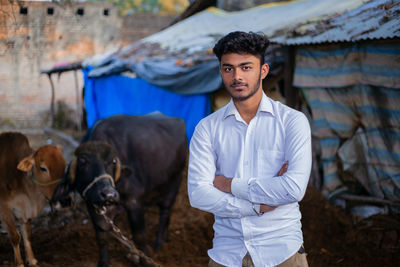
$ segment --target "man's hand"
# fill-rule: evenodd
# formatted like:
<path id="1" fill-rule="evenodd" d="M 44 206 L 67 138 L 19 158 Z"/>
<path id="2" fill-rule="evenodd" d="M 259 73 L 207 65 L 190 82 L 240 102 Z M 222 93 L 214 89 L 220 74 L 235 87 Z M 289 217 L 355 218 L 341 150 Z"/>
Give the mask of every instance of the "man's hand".
<path id="1" fill-rule="evenodd" d="M 232 178 L 226 178 L 228 177 L 218 175 L 217 177 L 216 175 L 213 183 L 214 187 L 215 187 L 220 190 L 227 193 L 231 193 L 231 188 Z"/>
<path id="2" fill-rule="evenodd" d="M 271 211 L 275 209 L 277 207 L 271 206 L 269 206 L 265 204 L 260 204 L 260 212 L 262 213 Z"/>
<path id="3" fill-rule="evenodd" d="M 218 175 L 214 179 L 213 183 L 214 187 L 215 187 L 220 190 L 227 193 L 232 193 L 231 191 L 231 187 L 232 179 L 234 178 L 228 178 L 224 176 Z M 267 204 L 260 204 L 260 212 L 268 212 L 274 210 L 276 207 L 265 205 Z M 287 170 L 288 166 L 288 161 L 286 161 L 283 165 L 279 171 L 277 175 L 280 176 L 284 174 Z"/>
<path id="4" fill-rule="evenodd" d="M 278 173 L 277 176 L 281 176 L 287 171 L 288 167 L 288 161 L 286 161 L 281 168 Z"/>
<path id="5" fill-rule="evenodd" d="M 271 211 L 275 209 L 277 207 L 267 205 L 265 204 L 260 204 L 260 212 L 262 213 Z M 287 171 L 288 167 L 288 161 L 286 161 L 281 168 L 278 173 L 277 176 L 281 176 Z"/>

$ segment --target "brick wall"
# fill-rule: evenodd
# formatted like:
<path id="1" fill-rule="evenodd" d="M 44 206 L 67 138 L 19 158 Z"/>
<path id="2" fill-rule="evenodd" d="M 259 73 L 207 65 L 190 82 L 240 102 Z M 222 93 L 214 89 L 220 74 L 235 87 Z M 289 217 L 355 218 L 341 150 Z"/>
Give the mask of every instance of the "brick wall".
<path id="1" fill-rule="evenodd" d="M 22 10 L 16 1 L 0 0 L 0 124 L 21 127 L 38 127 L 48 124 L 51 94 L 51 88 L 47 76 L 39 74 L 41 70 L 52 67 L 56 63 L 79 61 L 93 55 L 121 46 L 121 38 L 120 31 L 123 20 L 117 16 L 117 12 L 111 3 L 73 3 L 65 4 L 46 2 L 22 2 Z M 61 100 L 76 108 L 76 90 L 73 72 L 63 73 L 59 78 L 54 77 L 56 101 Z M 78 71 L 78 80 L 79 88 L 82 88 L 82 75 Z"/>
<path id="2" fill-rule="evenodd" d="M 160 15 L 149 13 L 135 13 L 137 14 L 128 15 L 123 17 L 123 21 L 122 36 L 123 44 L 127 44 L 141 39 L 149 35 L 159 31 L 166 27 L 174 20 L 177 15 Z"/>
<path id="3" fill-rule="evenodd" d="M 113 50 L 143 38 L 164 28 L 174 19 L 176 15 L 157 15 L 149 13 L 138 13 L 122 17 L 118 16 L 116 8 L 110 3 L 101 2 L 67 3 L 37 2 L 22 2 L 23 7 L 27 8 L 26 14 L 21 14 L 21 10 L 16 1 L 0 0 L 0 126 L 19 127 L 41 127 L 49 124 L 50 114 L 51 88 L 47 75 L 40 74 L 41 70 L 50 68 L 57 64 L 80 61 L 94 55 Z M 59 77 L 52 75 L 55 88 L 55 100 L 65 102 L 76 113 L 76 89 L 73 71 L 64 73 Z M 78 71 L 79 96 L 83 85 L 82 73 Z M 75 118 L 75 113 L 70 117 Z"/>

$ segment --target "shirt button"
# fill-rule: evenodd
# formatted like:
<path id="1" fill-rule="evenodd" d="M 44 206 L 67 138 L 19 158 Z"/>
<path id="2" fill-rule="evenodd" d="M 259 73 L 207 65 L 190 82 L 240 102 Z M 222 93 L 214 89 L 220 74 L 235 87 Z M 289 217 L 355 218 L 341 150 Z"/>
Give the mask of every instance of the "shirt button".
<path id="1" fill-rule="evenodd" d="M 247 161 L 245 161 L 244 164 L 246 166 L 250 163 Z"/>

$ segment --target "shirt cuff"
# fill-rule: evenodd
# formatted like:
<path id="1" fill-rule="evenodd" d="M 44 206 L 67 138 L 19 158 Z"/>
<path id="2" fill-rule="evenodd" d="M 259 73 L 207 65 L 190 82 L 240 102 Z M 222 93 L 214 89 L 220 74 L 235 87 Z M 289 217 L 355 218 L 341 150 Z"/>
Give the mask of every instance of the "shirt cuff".
<path id="1" fill-rule="evenodd" d="M 232 180 L 231 187 L 231 191 L 233 195 L 239 198 L 248 200 L 248 195 L 249 189 L 248 180 L 240 178 L 233 178 Z"/>
<path id="2" fill-rule="evenodd" d="M 243 217 L 259 215 L 254 211 L 253 207 L 253 203 L 250 202 L 242 199 L 237 199 L 242 202 L 239 206 L 241 216 Z"/>
<path id="3" fill-rule="evenodd" d="M 260 204 L 258 204 L 254 203 L 252 206 L 252 207 L 254 211 L 257 215 L 261 215 L 260 208 Z"/>

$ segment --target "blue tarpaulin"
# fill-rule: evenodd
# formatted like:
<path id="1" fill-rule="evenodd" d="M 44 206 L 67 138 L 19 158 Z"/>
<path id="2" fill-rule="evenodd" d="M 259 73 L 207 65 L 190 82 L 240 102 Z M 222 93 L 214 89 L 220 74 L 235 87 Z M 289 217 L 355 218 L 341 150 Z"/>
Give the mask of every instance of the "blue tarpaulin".
<path id="1" fill-rule="evenodd" d="M 211 108 L 209 96 L 208 94 L 183 95 L 168 91 L 152 85 L 140 78 L 134 78 L 122 75 L 114 75 L 96 78 L 88 78 L 89 68 L 83 69 L 85 87 L 84 102 L 87 115 L 87 122 L 89 129 L 97 120 L 117 114 L 140 115 L 158 111 L 168 116 L 179 117 L 185 121 L 188 140 L 190 140 L 196 125 L 202 118 L 210 114 Z"/>
<path id="2" fill-rule="evenodd" d="M 117 58 L 109 59 L 107 64 L 95 68 L 89 72 L 88 76 L 92 78 L 101 77 L 109 75 L 118 74 L 124 71 L 129 71 L 154 85 L 169 91 L 186 95 L 207 93 L 212 92 L 219 88 L 222 82 L 219 72 L 219 63 L 216 57 L 208 58 L 204 56 L 205 60 L 204 62 L 188 66 L 182 66 L 175 64 L 179 59 L 174 57 L 170 58 L 149 58 L 143 61 L 133 61 L 131 62 Z"/>

